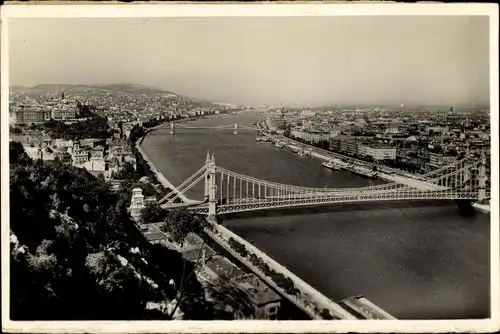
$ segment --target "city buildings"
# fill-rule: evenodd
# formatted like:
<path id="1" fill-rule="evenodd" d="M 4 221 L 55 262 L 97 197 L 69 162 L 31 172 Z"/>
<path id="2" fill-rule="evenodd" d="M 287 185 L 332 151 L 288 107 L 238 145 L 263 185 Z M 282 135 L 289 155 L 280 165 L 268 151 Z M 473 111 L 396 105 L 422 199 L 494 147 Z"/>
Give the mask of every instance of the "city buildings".
<path id="1" fill-rule="evenodd" d="M 360 144 L 358 147 L 358 155 L 362 157 L 369 157 L 375 161 L 388 160 L 396 160 L 396 147 L 388 147 L 383 145 L 365 144 Z"/>
<path id="2" fill-rule="evenodd" d="M 52 115 L 51 110 L 43 110 L 40 108 L 19 108 L 21 109 L 14 110 L 11 118 L 14 124 L 22 124 L 37 123 L 41 123 L 51 119 Z"/>
<path id="3" fill-rule="evenodd" d="M 300 139 L 306 142 L 311 143 L 318 143 L 322 141 L 329 141 L 330 137 L 330 133 L 329 132 L 314 130 L 304 130 L 295 128 L 291 130 L 290 134 L 293 138 Z"/>

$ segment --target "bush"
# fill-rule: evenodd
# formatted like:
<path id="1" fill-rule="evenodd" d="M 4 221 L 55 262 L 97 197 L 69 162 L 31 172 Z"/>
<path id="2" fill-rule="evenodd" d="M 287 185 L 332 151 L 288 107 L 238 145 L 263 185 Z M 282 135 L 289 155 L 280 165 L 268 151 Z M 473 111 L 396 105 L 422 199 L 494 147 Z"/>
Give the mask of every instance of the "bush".
<path id="1" fill-rule="evenodd" d="M 66 124 L 61 121 L 50 120 L 34 127 L 37 129 L 45 130 L 51 138 L 57 138 L 72 139 L 95 138 L 104 139 L 109 137 L 111 133 L 108 123 L 106 118 L 95 115 L 94 117 L 87 119 L 83 121 L 70 124 Z"/>
<path id="2" fill-rule="evenodd" d="M 333 320 L 334 318 L 330 313 L 328 309 L 324 308 L 323 308 L 320 313 L 321 317 L 326 320 Z"/>
<path id="3" fill-rule="evenodd" d="M 242 244 L 236 241 L 234 238 L 230 237 L 228 240 L 228 245 L 239 254 L 244 257 L 246 257 L 248 256 L 248 252 L 245 246 Z"/>

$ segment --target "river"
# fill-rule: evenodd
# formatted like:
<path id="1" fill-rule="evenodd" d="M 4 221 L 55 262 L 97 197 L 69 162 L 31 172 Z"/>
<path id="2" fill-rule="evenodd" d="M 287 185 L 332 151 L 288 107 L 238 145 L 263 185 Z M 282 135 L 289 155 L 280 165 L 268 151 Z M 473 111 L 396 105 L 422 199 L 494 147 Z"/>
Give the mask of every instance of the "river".
<path id="1" fill-rule="evenodd" d="M 453 202 L 426 202 L 414 203 L 369 203 L 331 206 L 327 209 L 304 209 L 260 214 L 256 216 L 238 216 L 225 220 L 224 225 L 268 254 L 327 296 L 334 300 L 361 294 L 399 319 L 489 318 L 490 288 L 490 215 L 479 212 L 472 216 L 462 216 Z M 278 148 L 269 143 L 255 142 L 256 133 L 240 130 L 238 136 L 227 130 L 183 130 L 178 128 L 175 135 L 169 134 L 169 128 L 156 130 L 145 138 L 141 146 L 155 165 L 173 184 L 179 184 L 199 169 L 204 163 L 207 151 L 214 153 L 217 165 L 236 172 L 266 180 L 302 186 L 325 187 L 353 187 L 384 183 L 378 180 L 369 180 L 347 172 L 332 171 L 322 167 L 319 160 L 307 157 L 302 158 L 288 150 Z M 215 126 L 235 123 L 249 125 L 265 117 L 261 115 L 228 115 L 215 118 L 202 119 L 189 124 L 195 126 Z M 204 185 L 200 184 L 187 195 L 191 198 L 201 198 Z"/>

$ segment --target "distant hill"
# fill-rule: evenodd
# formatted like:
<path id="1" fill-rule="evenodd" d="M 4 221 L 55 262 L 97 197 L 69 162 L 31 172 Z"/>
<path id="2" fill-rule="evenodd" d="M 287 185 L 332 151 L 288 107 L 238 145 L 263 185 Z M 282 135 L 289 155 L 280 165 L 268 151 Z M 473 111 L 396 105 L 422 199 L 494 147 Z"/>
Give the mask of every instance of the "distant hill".
<path id="1" fill-rule="evenodd" d="M 56 84 L 45 84 L 39 85 L 29 88 L 23 88 L 38 91 L 50 91 L 65 90 L 70 91 L 82 89 L 95 89 L 108 91 L 121 92 L 130 92 L 152 94 L 160 94 L 160 93 L 176 95 L 175 93 L 157 88 L 142 85 L 138 85 L 129 83 L 114 83 L 112 84 L 78 85 Z M 13 87 L 10 88 L 13 90 L 18 87 Z"/>
<path id="2" fill-rule="evenodd" d="M 215 105 L 228 106 L 233 106 L 233 104 L 219 103 L 221 102 L 215 103 L 206 99 L 188 96 L 175 93 L 170 91 L 155 87 L 130 83 L 111 83 L 107 84 L 101 84 L 85 85 L 81 84 L 77 85 L 61 84 L 43 84 L 32 87 L 11 86 L 11 91 L 29 91 L 35 93 L 58 92 L 63 90 L 69 93 L 78 93 L 83 90 L 95 90 L 113 93 L 117 92 L 152 95 L 160 94 L 165 95 L 169 95 L 195 103 L 204 106 L 211 106 Z"/>
<path id="3" fill-rule="evenodd" d="M 114 83 L 112 84 L 99 84 L 91 86 L 91 87 L 110 90 L 116 91 L 127 92 L 146 93 L 167 94 L 178 95 L 172 92 L 154 87 L 129 83 Z"/>

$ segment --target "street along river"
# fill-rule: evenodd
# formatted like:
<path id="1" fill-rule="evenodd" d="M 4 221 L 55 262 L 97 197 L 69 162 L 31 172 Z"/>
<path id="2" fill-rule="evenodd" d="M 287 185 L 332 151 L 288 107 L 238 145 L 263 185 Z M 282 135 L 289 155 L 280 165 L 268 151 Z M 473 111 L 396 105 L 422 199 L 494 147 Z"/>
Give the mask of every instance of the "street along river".
<path id="1" fill-rule="evenodd" d="M 262 250 L 314 287 L 333 300 L 361 294 L 399 319 L 489 318 L 490 260 L 490 215 L 480 212 L 468 217 L 461 215 L 453 202 L 422 201 L 409 203 L 370 203 L 335 205 L 325 208 L 265 212 L 228 217 L 223 221 L 224 225 Z M 348 172 L 331 171 L 321 166 L 321 161 L 313 158 L 302 158 L 289 150 L 276 147 L 269 143 L 256 143 L 256 132 L 240 130 L 237 136 L 230 130 L 197 130 L 176 128 L 176 135 L 170 135 L 168 127 L 150 133 L 140 145 L 161 173 L 175 185 L 180 184 L 204 164 L 207 151 L 214 152 L 217 165 L 233 171 L 261 179 L 293 185 L 320 187 L 346 187 L 367 186 L 371 181 L 375 186 L 383 181 L 366 179 Z M 264 116 L 252 115 L 233 115 L 199 120 L 188 124 L 193 126 L 208 127 L 237 123 L 251 126 L 253 122 L 262 120 Z M 203 181 L 186 195 L 191 198 L 201 199 L 203 192 Z"/>

